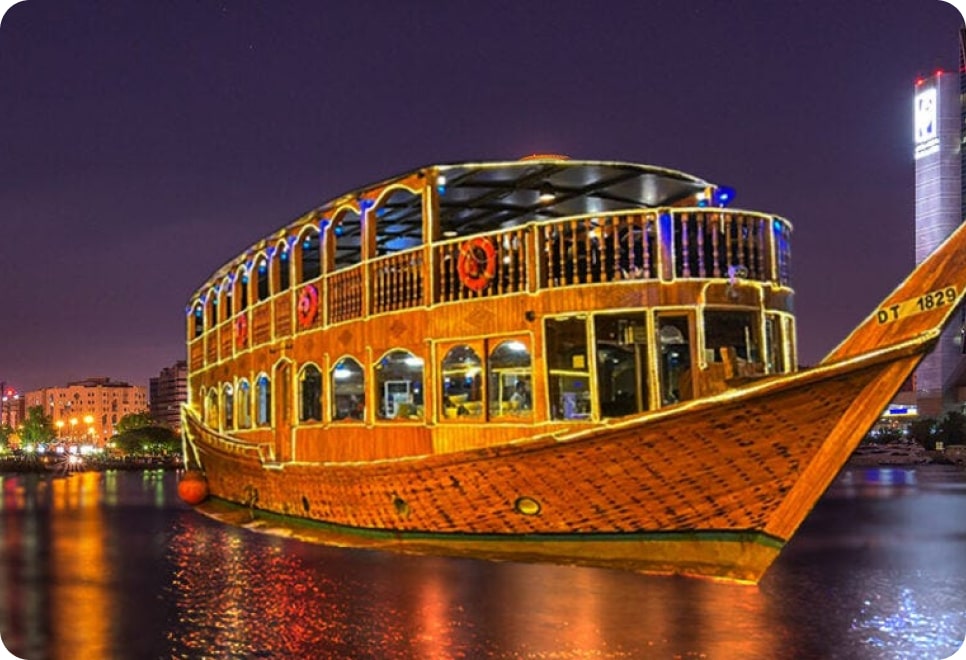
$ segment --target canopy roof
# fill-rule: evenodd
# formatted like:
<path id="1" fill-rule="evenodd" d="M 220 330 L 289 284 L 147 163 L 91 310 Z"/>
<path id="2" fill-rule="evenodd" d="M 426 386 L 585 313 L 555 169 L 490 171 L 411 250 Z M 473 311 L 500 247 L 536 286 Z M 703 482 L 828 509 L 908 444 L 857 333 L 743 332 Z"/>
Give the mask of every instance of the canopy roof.
<path id="1" fill-rule="evenodd" d="M 510 162 L 442 165 L 426 170 L 438 172 L 440 236 L 451 237 L 509 228 L 535 220 L 632 209 L 673 205 L 707 188 L 708 182 L 677 171 L 629 163 L 570 160 L 554 157 Z M 382 240 L 408 237 L 413 245 L 418 244 L 421 227 L 421 202 L 413 197 L 395 199 L 391 197 L 380 207 L 377 232 Z M 394 245 L 389 249 L 405 249 Z"/>

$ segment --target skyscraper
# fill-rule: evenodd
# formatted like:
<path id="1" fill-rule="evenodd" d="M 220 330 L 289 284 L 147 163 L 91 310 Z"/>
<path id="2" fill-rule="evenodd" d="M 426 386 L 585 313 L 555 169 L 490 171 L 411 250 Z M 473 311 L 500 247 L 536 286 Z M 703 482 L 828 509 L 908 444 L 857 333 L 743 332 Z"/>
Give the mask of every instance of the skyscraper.
<path id="1" fill-rule="evenodd" d="M 916 81 L 914 107 L 915 203 L 915 255 L 917 264 L 932 252 L 963 220 L 965 208 L 963 171 L 965 166 L 962 149 L 964 113 L 962 75 L 939 71 L 930 76 Z M 958 381 L 962 378 L 964 362 L 961 348 L 959 324 L 953 323 L 942 335 L 934 351 L 922 361 L 915 375 L 915 392 L 920 415 L 937 416 L 958 405 Z"/>
<path id="2" fill-rule="evenodd" d="M 176 431 L 180 430 L 181 423 L 180 416 L 180 404 L 187 402 L 187 366 L 186 361 L 179 361 L 170 367 L 162 369 L 159 376 L 151 378 L 149 382 L 150 402 L 150 414 L 154 420 L 171 428 Z"/>

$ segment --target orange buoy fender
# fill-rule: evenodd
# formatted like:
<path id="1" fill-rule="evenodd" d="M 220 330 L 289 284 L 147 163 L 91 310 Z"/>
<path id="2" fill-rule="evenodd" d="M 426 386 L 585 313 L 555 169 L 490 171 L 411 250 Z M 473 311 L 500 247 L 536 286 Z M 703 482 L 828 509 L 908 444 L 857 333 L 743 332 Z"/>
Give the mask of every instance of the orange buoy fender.
<path id="1" fill-rule="evenodd" d="M 190 505 L 196 505 L 201 503 L 207 498 L 209 493 L 207 480 L 203 472 L 199 470 L 188 470 L 182 477 L 178 484 L 178 495 L 184 502 Z"/>
<path id="2" fill-rule="evenodd" d="M 482 292 L 490 283 L 496 272 L 496 250 L 491 240 L 486 237 L 477 237 L 466 240 L 460 247 L 457 268 L 460 280 L 468 288 L 478 293 Z"/>

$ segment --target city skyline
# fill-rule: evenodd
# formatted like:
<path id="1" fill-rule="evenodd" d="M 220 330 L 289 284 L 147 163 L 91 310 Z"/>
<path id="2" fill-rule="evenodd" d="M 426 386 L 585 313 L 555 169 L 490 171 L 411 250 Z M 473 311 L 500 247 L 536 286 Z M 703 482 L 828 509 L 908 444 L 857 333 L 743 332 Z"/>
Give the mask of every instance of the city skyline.
<path id="1" fill-rule="evenodd" d="M 0 331 L 0 381 L 24 391 L 102 375 L 139 385 L 185 356 L 185 308 L 194 289 L 247 245 L 338 194 L 422 165 L 470 160 L 511 160 L 533 153 L 562 153 L 577 158 L 645 162 L 687 172 L 737 189 L 735 207 L 760 209 L 786 217 L 794 224 L 792 263 L 802 363 L 814 363 L 839 342 L 910 270 L 914 260 L 913 86 L 917 77 L 957 67 L 959 12 L 942 0 L 907 0 L 873 12 L 871 3 L 744 3 L 729 13 L 713 2 L 610 3 L 607 12 L 587 12 L 584 4 L 496 5 L 486 13 L 444 4 L 369 8 L 292 3 L 280 8 L 244 4 L 92 7 L 27 1 L 13 6 L 0 23 L 0 98 L 8 111 L 0 135 L 7 157 L 0 162 L 0 203 L 7 235 L 0 241 L 3 321 Z"/>

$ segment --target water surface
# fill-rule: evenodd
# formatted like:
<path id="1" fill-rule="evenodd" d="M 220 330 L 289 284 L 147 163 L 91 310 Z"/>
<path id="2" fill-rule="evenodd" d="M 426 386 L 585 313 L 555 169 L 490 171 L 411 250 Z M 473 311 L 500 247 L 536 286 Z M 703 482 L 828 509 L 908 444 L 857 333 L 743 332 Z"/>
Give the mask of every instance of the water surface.
<path id="1" fill-rule="evenodd" d="M 915 469 L 845 469 L 758 587 L 693 579 L 647 576 L 606 569 L 389 554 L 380 551 L 326 547 L 228 526 L 200 515 L 177 501 L 174 472 L 95 472 L 55 478 L 44 475 L 8 475 L 0 482 L 0 635 L 11 652 L 29 660 L 55 658 L 588 658 L 946 658 L 966 637 L 966 473 L 960 468 L 933 466 Z"/>

